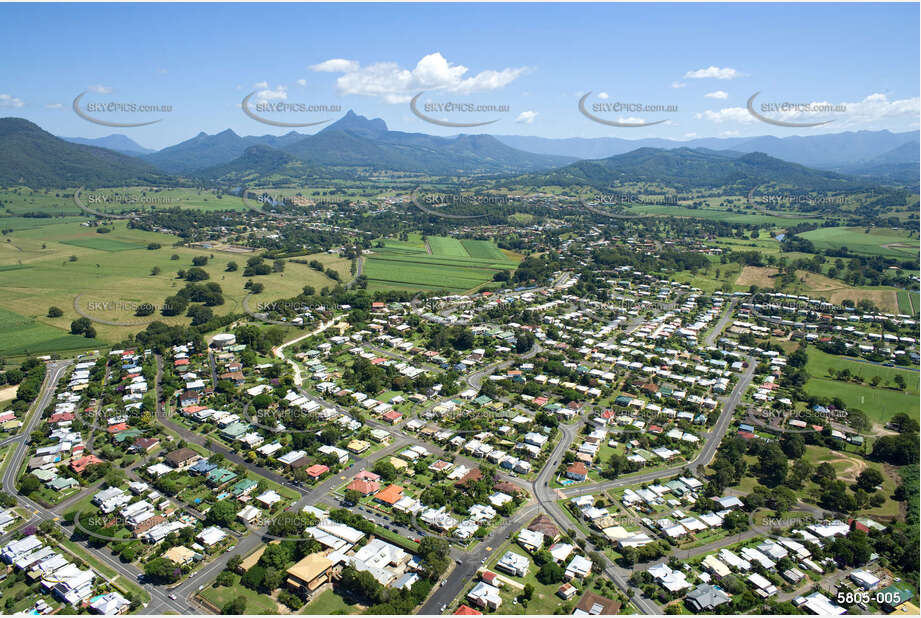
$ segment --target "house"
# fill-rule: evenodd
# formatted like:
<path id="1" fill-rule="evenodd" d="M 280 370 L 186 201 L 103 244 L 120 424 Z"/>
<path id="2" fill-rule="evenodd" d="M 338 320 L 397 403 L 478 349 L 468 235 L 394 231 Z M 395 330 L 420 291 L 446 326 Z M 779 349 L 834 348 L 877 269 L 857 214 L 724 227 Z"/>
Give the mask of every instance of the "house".
<path id="1" fill-rule="evenodd" d="M 159 440 L 155 438 L 138 438 L 132 445 L 132 449 L 136 452 L 148 453 L 159 445 Z"/>
<path id="2" fill-rule="evenodd" d="M 322 585 L 331 581 L 333 562 L 323 554 L 314 553 L 306 556 L 287 570 L 287 585 L 292 591 L 304 594 L 315 590 Z"/>
<path id="3" fill-rule="evenodd" d="M 520 531 L 517 538 L 518 542 L 523 548 L 532 553 L 537 551 L 543 547 L 544 537 L 542 533 L 526 529 L 525 529 Z"/>
<path id="4" fill-rule="evenodd" d="M 681 571 L 673 571 L 667 564 L 663 563 L 662 564 L 651 567 L 646 571 L 663 587 L 670 592 L 678 592 L 692 586 L 686 579 L 685 574 Z"/>
<path id="5" fill-rule="evenodd" d="M 564 600 L 568 600 L 574 597 L 578 591 L 578 589 L 568 583 L 564 583 L 556 592 L 557 596 L 558 596 Z"/>
<path id="6" fill-rule="evenodd" d="M 461 604 L 453 614 L 454 615 L 482 615 L 482 612 L 479 611 L 464 604 Z"/>
<path id="7" fill-rule="evenodd" d="M 528 530 L 539 532 L 554 541 L 558 540 L 561 534 L 558 528 L 549 516 L 545 514 L 541 514 L 536 518 L 534 519 L 528 527 Z"/>
<path id="8" fill-rule="evenodd" d="M 499 593 L 499 589 L 480 580 L 467 595 L 467 599 L 474 605 L 492 610 L 496 610 L 502 605 L 502 600 Z"/>
<path id="9" fill-rule="evenodd" d="M 390 485 L 377 493 L 374 497 L 375 500 L 384 504 L 391 506 L 393 505 L 402 498 L 403 487 L 396 485 Z"/>
<path id="10" fill-rule="evenodd" d="M 719 588 L 709 584 L 702 584 L 687 594 L 685 598 L 685 603 L 690 610 L 696 613 L 714 614 L 713 610 L 719 606 L 729 602 L 731 600 L 729 596 Z"/>
<path id="11" fill-rule="evenodd" d="M 564 579 L 569 580 L 576 578 L 583 579 L 591 573 L 592 565 L 592 561 L 585 557 L 576 555 L 565 568 Z"/>
<path id="12" fill-rule="evenodd" d="M 211 526 L 201 531 L 196 538 L 201 544 L 207 547 L 213 546 L 221 541 L 227 536 L 225 532 L 216 526 Z"/>
<path id="13" fill-rule="evenodd" d="M 104 463 L 105 461 L 91 454 L 75 459 L 71 460 L 69 467 L 77 474 L 81 474 L 90 466 Z"/>
<path id="14" fill-rule="evenodd" d="M 98 596 L 91 600 L 89 607 L 93 613 L 104 615 L 115 615 L 127 613 L 130 607 L 130 602 L 117 592 L 111 592 Z"/>
<path id="15" fill-rule="evenodd" d="M 178 565 L 183 566 L 192 562 L 198 555 L 192 550 L 184 546 L 174 546 L 165 552 L 163 556 Z"/>
<path id="16" fill-rule="evenodd" d="M 321 464 L 315 464 L 308 467 L 305 471 L 308 476 L 313 479 L 317 479 L 327 473 L 329 470 L 328 466 Z"/>
<path id="17" fill-rule="evenodd" d="M 530 562 L 526 557 L 508 550 L 496 565 L 496 569 L 504 571 L 515 576 L 521 577 L 526 576 Z"/>
<path id="18" fill-rule="evenodd" d="M 865 590 L 873 590 L 880 585 L 880 578 L 864 570 L 858 570 L 852 572 L 850 575 L 850 579 L 856 584 Z"/>
<path id="19" fill-rule="evenodd" d="M 588 471 L 584 463 L 578 461 L 571 464 L 566 471 L 566 477 L 575 481 L 580 482 L 586 479 Z"/>
<path id="20" fill-rule="evenodd" d="M 380 489 L 380 484 L 376 481 L 371 481 L 355 478 L 345 489 L 356 491 L 365 496 L 378 492 Z"/>
<path id="21" fill-rule="evenodd" d="M 820 592 L 815 592 L 805 597 L 799 597 L 794 600 L 794 605 L 811 614 L 823 616 L 842 615 L 846 613 L 845 609 L 837 605 Z"/>
<path id="22" fill-rule="evenodd" d="M 618 615 L 621 606 L 619 602 L 588 591 L 583 594 L 573 611 L 572 615 Z"/>
<path id="23" fill-rule="evenodd" d="M 757 573 L 753 573 L 748 576 L 747 581 L 754 586 L 756 594 L 765 598 L 773 595 L 777 593 L 777 587 L 764 577 Z"/>
<path id="24" fill-rule="evenodd" d="M 201 457 L 200 455 L 190 448 L 181 448 L 171 452 L 164 456 L 164 461 L 171 466 L 176 469 L 182 470 L 196 463 Z"/>

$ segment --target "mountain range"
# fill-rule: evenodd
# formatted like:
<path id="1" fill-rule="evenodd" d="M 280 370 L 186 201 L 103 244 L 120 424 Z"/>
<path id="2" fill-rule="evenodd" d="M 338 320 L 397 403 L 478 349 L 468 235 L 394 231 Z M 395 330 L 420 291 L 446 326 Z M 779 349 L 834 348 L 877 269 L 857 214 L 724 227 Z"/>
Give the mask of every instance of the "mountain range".
<path id="1" fill-rule="evenodd" d="M 425 134 L 390 131 L 383 120 L 366 118 L 350 111 L 341 119 L 313 135 L 305 135 L 294 132 L 278 137 L 269 135 L 242 137 L 229 129 L 215 135 L 202 134 L 142 158 L 166 172 L 203 176 L 207 178 L 232 180 L 232 171 L 240 169 L 240 162 L 235 162 L 254 146 L 268 147 L 292 156 L 308 168 L 331 167 L 353 167 L 444 175 L 519 173 L 554 168 L 573 161 L 572 157 L 528 153 L 506 145 L 489 135 L 461 135 L 454 137 L 438 137 Z M 290 158 L 276 157 L 275 161 L 291 172 Z M 265 151 L 260 149 L 260 162 L 266 163 Z"/>
<path id="2" fill-rule="evenodd" d="M 168 176 L 145 161 L 104 148 L 73 143 L 60 139 L 45 131 L 30 121 L 19 118 L 1 118 L 0 123 L 0 185 L 26 184 L 33 187 L 122 186 L 129 184 L 153 184 L 168 180 Z"/>
<path id="3" fill-rule="evenodd" d="M 760 152 L 748 153 L 734 151 L 684 148 L 668 149 L 646 147 L 602 159 L 584 160 L 547 172 L 526 175 L 508 181 L 513 184 L 535 186 L 556 185 L 560 186 L 589 185 L 599 188 L 609 187 L 620 182 L 649 182 L 680 190 L 699 188 L 736 187 L 744 191 L 763 184 L 785 185 L 801 190 L 824 191 L 855 189 L 870 184 L 865 181 L 826 170 L 819 170 L 779 159 Z"/>
<path id="4" fill-rule="evenodd" d="M 156 152 L 156 150 L 143 147 L 129 137 L 122 134 L 112 134 L 106 137 L 96 138 L 66 137 L 60 137 L 60 139 L 73 143 L 104 148 L 123 154 L 134 156 L 149 154 Z"/>
<path id="5" fill-rule="evenodd" d="M 702 138 L 680 141 L 657 138 L 627 139 L 612 137 L 555 139 L 529 136 L 497 135 L 497 139 L 512 147 L 536 153 L 569 156 L 581 159 L 601 159 L 647 147 L 666 149 L 689 148 L 694 149 L 731 150 L 741 152 L 762 152 L 774 157 L 812 167 L 834 170 L 838 168 L 868 164 L 881 157 L 890 156 L 888 163 L 909 163 L 918 161 L 919 131 L 895 133 L 886 130 L 849 132 L 808 136 L 733 138 Z"/>

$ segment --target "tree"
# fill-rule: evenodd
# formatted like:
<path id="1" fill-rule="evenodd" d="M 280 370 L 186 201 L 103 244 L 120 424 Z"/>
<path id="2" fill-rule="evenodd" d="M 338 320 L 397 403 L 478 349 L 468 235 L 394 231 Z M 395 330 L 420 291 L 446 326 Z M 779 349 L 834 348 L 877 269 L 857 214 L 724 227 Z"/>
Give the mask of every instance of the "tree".
<path id="1" fill-rule="evenodd" d="M 177 565 L 167 558 L 161 557 L 147 562 L 144 569 L 146 575 L 150 578 L 161 583 L 174 583 L 181 577 L 181 570 Z"/>
<path id="2" fill-rule="evenodd" d="M 211 507 L 206 516 L 206 523 L 212 525 L 218 525 L 228 527 L 234 522 L 237 508 L 233 501 L 225 499 L 218 501 Z"/>
<path id="3" fill-rule="evenodd" d="M 88 326 L 83 332 L 84 337 L 87 338 L 95 338 L 97 334 L 96 329 L 92 326 Z"/>
<path id="4" fill-rule="evenodd" d="M 241 595 L 236 597 L 235 599 L 229 602 L 222 607 L 221 612 L 224 615 L 241 615 L 245 614 L 247 602 L 245 597 Z"/>
<path id="5" fill-rule="evenodd" d="M 81 317 L 76 320 L 72 321 L 70 328 L 71 334 L 77 335 L 85 333 L 87 329 L 91 327 L 91 321 L 85 317 Z"/>
<path id="6" fill-rule="evenodd" d="M 785 433 L 780 440 L 780 446 L 784 454 L 791 459 L 800 459 L 805 453 L 805 442 L 802 436 L 796 433 Z"/>
<path id="7" fill-rule="evenodd" d="M 447 540 L 439 537 L 426 536 L 420 540 L 418 552 L 424 563 L 426 574 L 430 580 L 436 580 L 442 575 L 449 565 L 450 561 L 449 552 L 450 547 Z"/>
<path id="8" fill-rule="evenodd" d="M 397 477 L 398 473 L 393 464 L 386 460 L 380 459 L 373 465 L 373 472 L 382 477 L 385 481 L 390 482 L 394 480 Z"/>
<path id="9" fill-rule="evenodd" d="M 40 489 L 41 483 L 38 478 L 31 474 L 30 474 L 21 479 L 19 491 L 24 495 L 28 495 Z"/>
<path id="10" fill-rule="evenodd" d="M 193 267 L 194 266 L 202 267 L 206 265 L 208 261 L 208 257 L 204 256 L 195 256 L 192 260 Z"/>
<path id="11" fill-rule="evenodd" d="M 237 263 L 234 261 L 229 261 L 226 267 L 226 272 L 233 272 L 237 271 L 239 267 Z"/>
<path id="12" fill-rule="evenodd" d="M 162 271 L 160 267 L 158 266 L 153 266 L 151 270 L 151 276 L 155 276 L 159 275 Z"/>
<path id="13" fill-rule="evenodd" d="M 263 584 L 266 572 L 265 568 L 257 564 L 250 568 L 243 576 L 241 580 L 241 584 L 253 590 L 258 590 Z"/>
<path id="14" fill-rule="evenodd" d="M 213 318 L 213 312 L 209 307 L 201 305 L 193 305 L 189 307 L 186 315 L 192 318 L 191 323 L 192 326 L 196 326 L 207 323 L 209 321 Z"/>
<path id="15" fill-rule="evenodd" d="M 759 464 L 761 479 L 764 484 L 770 487 L 776 486 L 784 481 L 787 475 L 787 458 L 781 449 L 780 446 L 772 442 L 763 447 L 761 454 L 759 456 Z"/>
<path id="16" fill-rule="evenodd" d="M 549 585 L 558 583 L 562 581 L 564 573 L 563 568 L 553 561 L 550 561 L 541 566 L 535 578 L 541 583 L 545 585 Z"/>
<path id="17" fill-rule="evenodd" d="M 250 289 L 251 294 L 258 294 L 264 292 L 264 283 L 256 282 L 251 284 Z"/>
<path id="18" fill-rule="evenodd" d="M 52 318 L 57 318 L 63 316 L 63 312 L 60 308 L 55 306 L 51 306 L 48 310 L 47 317 Z"/>
<path id="19" fill-rule="evenodd" d="M 184 276 L 183 278 L 187 281 L 201 281 L 209 279 L 210 276 L 208 274 L 205 270 L 199 267 L 193 267 L 184 272 Z"/>
<path id="20" fill-rule="evenodd" d="M 151 315 L 155 312 L 155 308 L 153 304 L 149 303 L 142 303 L 137 306 L 135 313 L 136 316 L 141 317 Z"/>
<path id="21" fill-rule="evenodd" d="M 226 568 L 231 571 L 236 571 L 242 563 L 243 559 L 239 554 L 234 554 L 228 561 Z"/>
<path id="22" fill-rule="evenodd" d="M 865 491 L 870 492 L 875 491 L 876 487 L 882 485 L 884 478 L 880 471 L 875 468 L 865 468 L 858 476 L 856 480 L 857 486 Z"/>
<path id="23" fill-rule="evenodd" d="M 362 494 L 355 490 L 350 489 L 346 489 L 344 493 L 344 501 L 348 504 L 355 505 L 361 500 Z"/>
<path id="24" fill-rule="evenodd" d="M 901 374 L 897 374 L 893 380 L 895 384 L 900 390 L 904 390 L 906 387 L 906 382 L 904 378 Z"/>

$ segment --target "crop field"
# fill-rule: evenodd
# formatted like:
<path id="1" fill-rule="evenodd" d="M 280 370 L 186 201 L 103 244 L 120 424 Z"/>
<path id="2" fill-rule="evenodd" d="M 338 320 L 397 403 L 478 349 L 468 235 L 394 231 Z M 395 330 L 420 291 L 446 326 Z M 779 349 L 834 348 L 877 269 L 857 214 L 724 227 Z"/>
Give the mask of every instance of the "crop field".
<path id="1" fill-rule="evenodd" d="M 910 237 L 908 231 L 885 228 L 873 228 L 867 233 L 865 228 L 845 227 L 835 227 L 833 228 L 822 228 L 799 234 L 800 237 L 810 240 L 817 249 L 846 247 L 850 252 L 863 255 L 878 255 L 886 257 L 909 259 L 917 259 L 919 254 L 919 240 L 916 236 Z"/>
<path id="2" fill-rule="evenodd" d="M 170 235 L 127 228 L 125 222 L 110 224 L 113 232 L 103 235 L 78 224 L 60 222 L 38 228 L 16 230 L 6 235 L 0 245 L 0 286 L 6 293 L 0 297 L 0 309 L 10 314 L 1 314 L 0 353 L 7 357 L 55 350 L 91 348 L 117 341 L 144 328 L 147 323 L 157 320 L 170 324 L 188 323 L 188 317 L 134 316 L 134 307 L 142 302 L 161 306 L 165 298 L 174 294 L 186 284 L 175 276 L 178 270 L 190 268 L 193 256 L 209 257 L 204 269 L 222 289 L 226 304 L 213 308 L 215 315 L 243 312 L 242 302 L 248 293 L 243 286 L 249 278 L 242 275 L 247 256 L 210 250 L 172 246 L 177 238 Z M 250 302 L 250 309 L 255 310 L 258 303 L 296 296 L 305 285 L 333 288 L 336 282 L 306 265 L 287 261 L 284 272 L 251 278 L 265 285 L 265 291 Z M 82 311 L 94 318 L 125 324 L 121 326 L 96 323 L 97 340 L 69 335 L 70 322 L 81 316 L 74 307 L 75 301 Z M 319 260 L 327 267 L 338 271 L 343 282 L 351 278 L 349 260 L 325 253 L 304 257 Z M 64 316 L 57 318 L 46 317 L 50 306 L 60 307 Z M 226 272 L 230 261 L 238 263 L 238 271 Z M 148 243 L 160 243 L 161 249 L 147 250 Z"/>
<path id="3" fill-rule="evenodd" d="M 516 263 L 489 241 L 460 241 L 454 238 L 430 237 L 426 240 L 433 253 L 428 253 L 421 241 L 384 241 L 385 246 L 373 249 L 374 253 L 365 259 L 363 273 L 369 279 L 369 289 L 374 290 L 402 289 L 429 290 L 445 289 L 454 292 L 461 292 L 473 289 L 492 279 L 497 271 L 515 269 Z M 479 256 L 473 256 L 465 243 L 474 243 L 469 246 Z"/>
<path id="4" fill-rule="evenodd" d="M 899 313 L 907 315 L 917 315 L 919 312 L 919 292 L 900 290 L 897 293 L 897 298 Z"/>

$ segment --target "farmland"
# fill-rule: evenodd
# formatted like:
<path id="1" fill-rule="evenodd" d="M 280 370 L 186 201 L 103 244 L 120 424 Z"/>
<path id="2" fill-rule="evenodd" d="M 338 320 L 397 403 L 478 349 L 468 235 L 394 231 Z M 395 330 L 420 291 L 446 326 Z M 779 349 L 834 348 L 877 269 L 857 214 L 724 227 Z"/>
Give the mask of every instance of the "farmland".
<path id="1" fill-rule="evenodd" d="M 821 228 L 799 234 L 800 237 L 810 240 L 816 248 L 820 250 L 846 247 L 850 252 L 863 255 L 878 255 L 886 257 L 909 259 L 917 259 L 919 252 L 919 240 L 906 231 L 886 228 L 871 228 L 868 232 L 865 228 L 845 227 L 836 227 L 832 228 Z"/>
<path id="2" fill-rule="evenodd" d="M 214 308 L 216 315 L 242 311 L 241 303 L 247 293 L 243 286 L 248 278 L 241 275 L 247 256 L 171 245 L 178 239 L 170 235 L 127 228 L 124 222 L 110 224 L 111 232 L 103 235 L 78 224 L 44 219 L 50 223 L 40 228 L 20 229 L 6 235 L 0 246 L 0 285 L 7 293 L 0 300 L 0 310 L 5 311 L 0 355 L 14 356 L 29 352 L 94 348 L 109 342 L 118 341 L 156 319 L 169 323 L 187 323 L 189 318 L 153 316 L 138 318 L 129 308 L 145 302 L 160 305 L 166 297 L 175 294 L 185 283 L 175 275 L 178 270 L 190 268 L 193 257 L 202 256 L 209 258 L 205 270 L 223 290 L 225 304 Z M 265 302 L 297 295 L 305 285 L 333 288 L 336 282 L 305 264 L 287 262 L 284 272 L 257 277 L 266 287 L 259 300 Z M 82 310 L 95 306 L 92 317 L 132 325 L 119 326 L 96 323 L 97 340 L 69 335 L 70 322 L 80 317 L 73 305 L 77 296 Z M 338 272 L 344 282 L 351 278 L 349 260 L 326 254 L 310 256 Z M 49 306 L 61 308 L 63 316 L 56 318 L 46 317 Z M 232 261 L 238 263 L 239 270 L 228 272 L 226 267 Z M 150 243 L 160 244 L 160 249 L 147 249 Z"/>
<path id="3" fill-rule="evenodd" d="M 374 253 L 365 259 L 363 274 L 369 279 L 369 290 L 401 289 L 420 290 L 448 290 L 452 292 L 461 292 L 473 289 L 491 280 L 496 272 L 513 269 L 517 263 L 488 241 L 461 240 L 445 237 L 430 237 L 424 242 L 416 236 L 406 241 L 382 240 L 383 246 L 373 248 Z"/>

